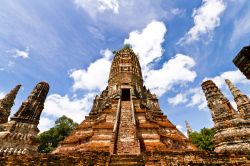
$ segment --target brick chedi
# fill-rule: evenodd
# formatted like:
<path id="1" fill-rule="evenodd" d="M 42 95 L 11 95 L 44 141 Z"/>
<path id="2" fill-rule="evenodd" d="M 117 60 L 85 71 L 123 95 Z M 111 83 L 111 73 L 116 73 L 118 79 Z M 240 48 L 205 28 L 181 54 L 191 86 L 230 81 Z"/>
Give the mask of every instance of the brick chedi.
<path id="1" fill-rule="evenodd" d="M 61 144 L 53 153 L 64 154 L 95 151 L 107 152 L 114 155 L 138 155 L 144 152 L 156 152 L 179 151 L 179 152 L 196 150 L 196 148 L 167 118 L 161 111 L 156 95 L 152 94 L 143 84 L 141 69 L 138 59 L 133 50 L 127 47 L 125 47 L 115 54 L 111 67 L 107 88 L 99 95 L 95 97 L 92 109 L 89 114 L 81 124 L 73 131 L 71 135 L 64 140 Z"/>
<path id="2" fill-rule="evenodd" d="M 0 99 L 0 124 L 6 123 L 8 122 L 8 118 L 10 115 L 11 109 L 14 104 L 14 101 L 19 90 L 21 86 L 22 85 L 17 85 L 14 89 L 9 92 L 3 99 Z"/>
<path id="3" fill-rule="evenodd" d="M 187 120 L 185 122 L 187 134 L 189 137 L 189 134 L 193 132 L 193 131 L 190 125 Z"/>
<path id="4" fill-rule="evenodd" d="M 250 79 L 250 46 L 246 46 L 245 48 L 244 46 L 234 59 L 233 62 L 245 76 L 249 79 Z"/>
<path id="5" fill-rule="evenodd" d="M 213 121 L 214 121 L 214 129 L 215 133 L 214 137 L 215 151 L 220 153 L 223 152 L 237 153 L 238 152 L 250 152 L 250 121 L 244 118 L 247 111 L 243 111 L 244 104 L 248 109 L 248 104 L 247 97 L 245 96 L 236 89 L 228 79 L 226 82 L 229 86 L 229 88 L 232 92 L 236 100 L 236 104 L 238 105 L 238 112 L 233 108 L 230 103 L 221 92 L 217 86 L 210 80 L 209 80 L 202 83 L 202 88 L 205 94 L 208 103 L 208 107 L 210 108 Z"/>
<path id="6" fill-rule="evenodd" d="M 43 110 L 46 97 L 49 90 L 49 85 L 44 82 L 39 82 L 36 86 L 31 93 L 28 98 L 24 101 L 19 109 L 10 120 L 10 121 L 0 126 L 0 154 L 34 154 L 37 152 L 38 142 L 36 138 L 37 134 L 39 133 L 39 129 L 37 128 L 42 110 Z"/>

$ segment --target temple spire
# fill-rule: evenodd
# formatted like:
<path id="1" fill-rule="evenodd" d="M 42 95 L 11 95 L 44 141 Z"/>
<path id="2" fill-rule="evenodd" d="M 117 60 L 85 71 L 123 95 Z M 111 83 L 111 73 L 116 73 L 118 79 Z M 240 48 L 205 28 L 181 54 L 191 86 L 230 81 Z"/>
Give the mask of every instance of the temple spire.
<path id="1" fill-rule="evenodd" d="M 188 137 L 189 135 L 189 134 L 193 132 L 192 127 L 191 129 L 190 125 L 187 120 L 185 121 L 187 133 Z"/>
<path id="2" fill-rule="evenodd" d="M 126 87 L 129 88 L 132 96 L 136 96 L 139 98 L 144 95 L 143 88 L 143 79 L 141 71 L 141 67 L 137 56 L 133 51 L 132 49 L 126 46 L 125 47 L 118 51 L 116 53 L 112 62 L 109 76 L 108 85 L 108 96 L 113 96 L 122 94 L 121 93 L 121 89 L 125 87 L 123 86 L 130 85 Z"/>
<path id="3" fill-rule="evenodd" d="M 247 95 L 243 94 L 238 88 L 234 86 L 232 82 L 228 79 L 225 79 L 226 84 L 228 85 L 229 89 L 234 97 L 234 99 L 237 105 L 237 108 L 240 114 L 244 115 L 242 116 L 246 116 L 250 117 L 250 101 Z"/>
<path id="4" fill-rule="evenodd" d="M 22 85 L 18 85 L 8 93 L 4 98 L 0 100 L 0 124 L 6 123 L 8 122 L 8 118 L 10 114 L 12 106 L 14 105 L 14 101 L 19 90 L 21 86 Z"/>
<path id="5" fill-rule="evenodd" d="M 37 124 L 39 123 L 40 116 L 42 111 L 44 107 L 44 103 L 49 90 L 49 84 L 45 82 L 39 82 L 30 94 L 28 98 L 23 102 L 19 109 L 14 115 L 11 119 L 12 120 Z"/>
<path id="6" fill-rule="evenodd" d="M 228 85 L 229 89 L 234 97 L 235 99 L 240 96 L 244 95 L 238 88 L 234 86 L 232 82 L 228 79 L 225 79 L 226 84 Z"/>

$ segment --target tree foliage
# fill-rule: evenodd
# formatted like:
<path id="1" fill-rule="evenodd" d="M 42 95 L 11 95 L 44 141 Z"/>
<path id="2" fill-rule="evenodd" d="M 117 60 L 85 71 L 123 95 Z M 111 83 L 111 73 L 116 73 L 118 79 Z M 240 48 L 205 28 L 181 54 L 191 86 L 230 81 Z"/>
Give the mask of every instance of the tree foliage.
<path id="1" fill-rule="evenodd" d="M 132 47 L 132 45 L 131 45 L 127 43 L 126 45 L 125 43 L 123 48 L 131 49 Z"/>
<path id="2" fill-rule="evenodd" d="M 58 118 L 55 122 L 55 126 L 44 132 L 38 135 L 38 138 L 40 142 L 40 144 L 38 148 L 38 151 L 42 153 L 48 153 L 52 151 L 57 147 L 59 142 L 61 141 L 72 132 L 72 131 L 78 124 L 76 123 L 71 119 L 63 115 L 62 117 Z"/>
<path id="3" fill-rule="evenodd" d="M 213 129 L 206 128 L 202 128 L 200 132 L 193 132 L 189 134 L 189 138 L 191 139 L 193 144 L 197 146 L 198 148 L 202 150 L 206 150 L 213 151 L 214 149 L 213 139 L 214 137 L 214 133 Z"/>

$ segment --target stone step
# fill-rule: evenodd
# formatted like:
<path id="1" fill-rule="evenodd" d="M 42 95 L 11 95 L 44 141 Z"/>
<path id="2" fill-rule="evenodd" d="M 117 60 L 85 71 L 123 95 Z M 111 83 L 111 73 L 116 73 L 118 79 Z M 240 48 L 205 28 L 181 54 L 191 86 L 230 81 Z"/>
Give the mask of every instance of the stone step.
<path id="1" fill-rule="evenodd" d="M 139 160 L 140 161 L 125 161 L 127 160 L 119 161 L 113 161 L 111 160 L 109 164 L 110 166 L 121 165 L 137 165 L 144 166 L 145 165 L 144 162 Z"/>
<path id="2" fill-rule="evenodd" d="M 110 164 L 108 165 L 113 166 L 117 165 L 120 166 L 126 166 L 124 165 L 133 166 L 144 166 L 144 162 L 142 158 L 142 156 L 138 155 L 112 155 L 111 157 Z"/>
<path id="3" fill-rule="evenodd" d="M 145 164 L 143 163 L 139 163 L 135 162 L 137 163 L 110 163 L 109 166 L 145 166 Z"/>
<path id="4" fill-rule="evenodd" d="M 140 155 L 134 155 L 126 154 L 128 155 L 124 154 L 126 155 L 111 155 L 111 158 L 115 158 L 113 159 L 118 158 L 140 158 L 141 160 L 142 156 Z"/>
<path id="5" fill-rule="evenodd" d="M 143 160 L 140 158 L 117 158 L 113 159 L 110 159 L 115 162 L 118 161 L 126 161 L 135 162 Z"/>

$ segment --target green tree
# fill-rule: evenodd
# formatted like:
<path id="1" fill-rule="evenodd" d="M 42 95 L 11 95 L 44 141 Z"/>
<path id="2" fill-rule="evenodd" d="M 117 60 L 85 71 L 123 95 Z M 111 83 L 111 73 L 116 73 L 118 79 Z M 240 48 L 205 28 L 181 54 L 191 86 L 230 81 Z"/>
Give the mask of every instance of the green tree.
<path id="1" fill-rule="evenodd" d="M 133 47 L 129 44 L 124 44 L 124 47 L 122 48 L 126 48 L 131 49 Z"/>
<path id="2" fill-rule="evenodd" d="M 214 133 L 213 129 L 206 128 L 202 128 L 200 132 L 193 132 L 189 134 L 189 138 L 191 139 L 193 144 L 197 146 L 197 147 L 202 150 L 206 150 L 213 151 L 214 150 L 214 146 L 213 141 L 212 141 L 214 137 Z"/>
<path id="3" fill-rule="evenodd" d="M 55 126 L 44 132 L 38 135 L 38 138 L 40 142 L 40 144 L 38 148 L 38 151 L 42 153 L 48 153 L 52 151 L 57 147 L 59 142 L 63 140 L 64 140 L 65 137 L 69 135 L 72 131 L 78 124 L 76 123 L 71 119 L 63 115 L 62 117 L 58 118 L 55 122 Z"/>

